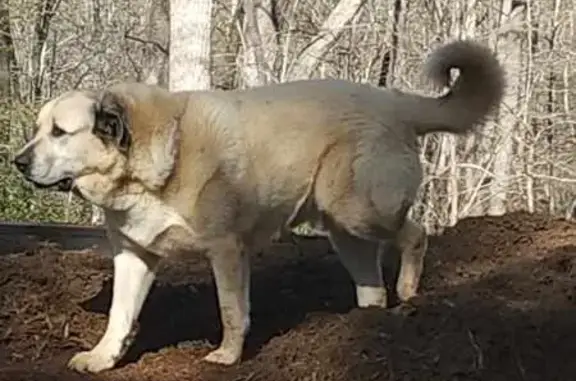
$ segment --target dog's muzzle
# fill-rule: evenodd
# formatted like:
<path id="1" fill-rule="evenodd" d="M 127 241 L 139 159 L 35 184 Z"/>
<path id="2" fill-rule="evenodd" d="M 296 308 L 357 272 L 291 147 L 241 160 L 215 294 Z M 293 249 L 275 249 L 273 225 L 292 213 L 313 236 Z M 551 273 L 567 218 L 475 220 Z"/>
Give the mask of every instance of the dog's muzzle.
<path id="1" fill-rule="evenodd" d="M 30 169 L 32 165 L 33 155 L 31 150 L 25 150 L 14 158 L 13 163 L 16 167 L 25 177 L 29 181 L 33 183 L 35 187 L 42 189 L 55 188 L 60 191 L 64 192 L 68 192 L 72 190 L 74 185 L 74 179 L 70 177 L 64 178 L 54 183 L 48 184 L 40 183 L 36 181 L 30 177 Z"/>

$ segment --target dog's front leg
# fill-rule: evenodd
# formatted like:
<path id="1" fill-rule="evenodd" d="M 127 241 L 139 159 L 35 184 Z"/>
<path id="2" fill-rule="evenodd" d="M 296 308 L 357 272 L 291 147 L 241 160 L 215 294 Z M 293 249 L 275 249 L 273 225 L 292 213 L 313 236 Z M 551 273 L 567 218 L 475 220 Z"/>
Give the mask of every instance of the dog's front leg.
<path id="1" fill-rule="evenodd" d="M 208 354 L 204 359 L 209 362 L 221 364 L 230 365 L 240 360 L 242 354 L 245 337 L 250 328 L 250 298 L 249 294 L 250 282 L 250 273 L 249 254 L 239 243 L 227 243 L 210 253 L 210 257 L 216 284 L 223 331 L 222 338 L 219 348 Z"/>
<path id="2" fill-rule="evenodd" d="M 123 355 L 129 345 L 129 338 L 134 323 L 137 319 L 155 276 L 155 271 L 159 258 L 146 252 L 136 252 L 124 249 L 114 256 L 114 272 L 112 301 L 106 331 L 100 340 L 92 350 L 78 353 L 69 361 L 68 367 L 80 372 L 89 372 L 96 373 L 113 367 Z"/>

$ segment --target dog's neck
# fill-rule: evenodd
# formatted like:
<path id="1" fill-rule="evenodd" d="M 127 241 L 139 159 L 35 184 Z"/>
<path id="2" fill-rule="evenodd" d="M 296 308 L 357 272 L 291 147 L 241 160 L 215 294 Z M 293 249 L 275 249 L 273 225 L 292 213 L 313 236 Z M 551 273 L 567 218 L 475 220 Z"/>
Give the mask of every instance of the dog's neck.
<path id="1" fill-rule="evenodd" d="M 159 126 L 154 134 L 155 138 L 148 141 L 140 142 L 136 141 L 129 154 L 128 165 L 129 176 L 135 179 L 145 188 L 153 192 L 160 190 L 166 183 L 174 169 L 179 146 L 179 121 L 175 119 L 163 126 Z"/>
<path id="2" fill-rule="evenodd" d="M 77 177 L 74 181 L 74 189 L 81 197 L 94 204 L 103 208 L 117 211 L 130 209 L 137 200 L 139 195 L 145 193 L 145 188 L 137 181 L 126 176 L 127 172 L 126 168 L 127 166 L 126 160 L 118 160 L 104 171 L 97 171 Z"/>
<path id="3" fill-rule="evenodd" d="M 185 97 L 181 98 L 175 98 L 172 107 L 168 107 L 166 112 L 158 112 L 152 113 L 147 109 L 132 107 L 128 111 L 131 122 L 131 145 L 127 154 L 127 168 L 128 176 L 137 180 L 143 187 L 152 192 L 156 192 L 163 188 L 174 169 L 176 158 L 179 152 L 180 138 L 180 121 L 185 110 Z M 132 102 L 132 104 L 138 104 L 138 102 Z"/>

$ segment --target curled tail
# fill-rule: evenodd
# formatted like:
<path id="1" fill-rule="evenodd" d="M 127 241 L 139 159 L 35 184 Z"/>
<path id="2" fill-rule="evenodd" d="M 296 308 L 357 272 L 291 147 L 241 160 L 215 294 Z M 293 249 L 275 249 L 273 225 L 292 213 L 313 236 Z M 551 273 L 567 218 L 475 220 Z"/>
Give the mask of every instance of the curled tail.
<path id="1" fill-rule="evenodd" d="M 467 133 L 483 122 L 499 105 L 503 97 L 505 86 L 505 76 L 504 71 L 493 51 L 485 46 L 470 40 L 459 40 L 445 45 L 432 52 L 425 64 L 425 74 L 434 84 L 442 87 L 450 85 L 450 69 L 455 68 L 459 69 L 459 75 L 447 94 L 438 98 L 415 97 L 416 105 L 423 112 L 415 112 L 409 121 L 414 127 L 418 135 L 422 135 L 433 132 L 448 132 L 458 134 Z"/>

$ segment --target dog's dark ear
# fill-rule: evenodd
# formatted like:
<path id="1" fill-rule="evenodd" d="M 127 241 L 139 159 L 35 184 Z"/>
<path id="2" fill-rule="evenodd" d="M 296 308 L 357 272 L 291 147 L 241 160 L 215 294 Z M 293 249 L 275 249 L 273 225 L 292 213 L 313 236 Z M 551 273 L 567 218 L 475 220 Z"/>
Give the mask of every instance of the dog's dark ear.
<path id="1" fill-rule="evenodd" d="M 121 152 L 125 153 L 129 150 L 131 143 L 131 134 L 129 128 L 129 124 L 126 111 L 119 98 L 114 94 L 110 92 L 104 92 L 101 97 L 95 108 L 95 124 L 92 132 L 106 143 L 112 143 L 116 145 Z"/>

